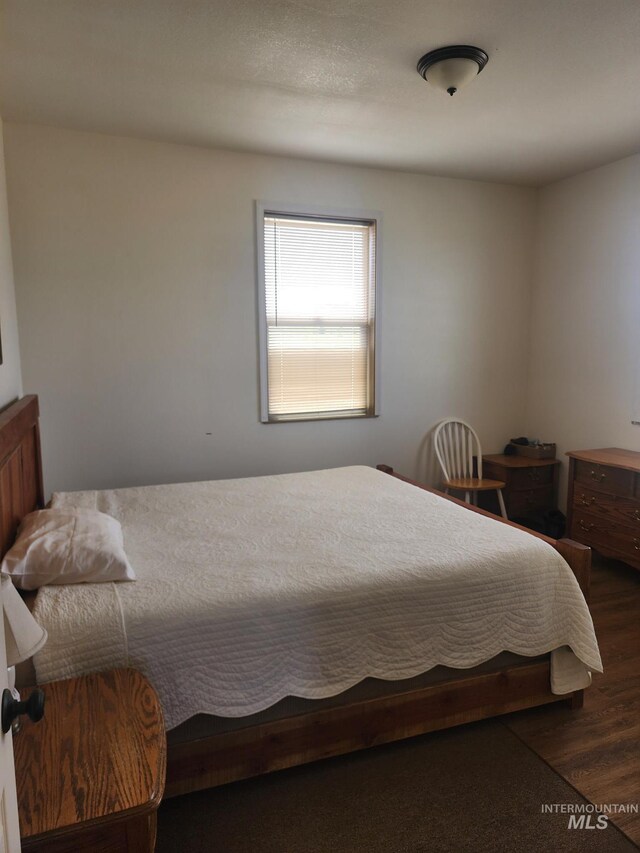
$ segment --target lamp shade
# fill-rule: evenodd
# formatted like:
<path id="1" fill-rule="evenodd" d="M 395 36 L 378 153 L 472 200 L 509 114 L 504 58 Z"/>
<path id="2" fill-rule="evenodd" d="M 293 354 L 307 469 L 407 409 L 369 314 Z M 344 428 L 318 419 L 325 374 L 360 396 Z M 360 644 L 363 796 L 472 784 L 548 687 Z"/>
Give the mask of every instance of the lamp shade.
<path id="1" fill-rule="evenodd" d="M 455 45 L 450 47 L 440 48 L 430 52 L 420 59 L 417 70 L 426 81 L 435 87 L 449 94 L 453 95 L 477 76 L 487 63 L 488 55 L 482 49 L 468 45 Z"/>
<path id="2" fill-rule="evenodd" d="M 24 602 L 10 580 L 4 575 L 1 579 L 5 641 L 7 661 L 7 666 L 11 667 L 33 656 L 45 644 L 47 637 L 47 633 L 35 620 Z"/>
<path id="3" fill-rule="evenodd" d="M 476 77 L 479 72 L 478 64 L 473 60 L 466 58 L 451 58 L 436 63 L 427 70 L 425 79 L 433 86 L 447 93 L 455 93 Z"/>

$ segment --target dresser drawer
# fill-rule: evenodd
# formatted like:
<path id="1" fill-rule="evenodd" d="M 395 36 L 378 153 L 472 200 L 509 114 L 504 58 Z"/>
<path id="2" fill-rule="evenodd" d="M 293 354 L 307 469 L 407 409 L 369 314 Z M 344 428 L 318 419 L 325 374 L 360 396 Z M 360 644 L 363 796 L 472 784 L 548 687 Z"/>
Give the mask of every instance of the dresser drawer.
<path id="1" fill-rule="evenodd" d="M 636 475 L 633 471 L 579 460 L 575 461 L 575 472 L 576 492 L 583 485 L 600 492 L 630 497 L 634 496 Z"/>
<path id="2" fill-rule="evenodd" d="M 534 512 L 545 511 L 554 508 L 554 490 L 552 485 L 520 491 L 511 491 L 506 494 L 505 499 L 507 511 L 509 517 L 522 517 Z"/>
<path id="3" fill-rule="evenodd" d="M 607 550 L 612 550 L 622 555 L 627 555 L 636 560 L 640 557 L 640 530 L 636 531 L 613 522 L 610 518 L 596 515 L 586 512 L 582 512 L 575 508 L 570 535 L 581 543 L 593 546 L 597 549 L 601 547 Z"/>
<path id="4" fill-rule="evenodd" d="M 580 513 L 588 512 L 593 516 L 623 525 L 640 532 L 640 501 L 596 491 L 590 488 L 584 487 L 577 483 L 574 494 L 573 507 L 576 516 Z"/>

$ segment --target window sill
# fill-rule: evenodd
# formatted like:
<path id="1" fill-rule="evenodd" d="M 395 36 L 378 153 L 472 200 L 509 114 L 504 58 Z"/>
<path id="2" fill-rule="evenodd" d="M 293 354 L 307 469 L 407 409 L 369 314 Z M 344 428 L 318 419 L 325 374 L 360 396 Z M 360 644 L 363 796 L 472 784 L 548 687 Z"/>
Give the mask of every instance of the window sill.
<path id="1" fill-rule="evenodd" d="M 380 416 L 376 413 L 347 413 L 343 414 L 332 412 L 331 413 L 294 416 L 290 415 L 270 418 L 261 422 L 265 424 L 298 423 L 303 423 L 332 420 L 351 420 L 372 419 Z"/>

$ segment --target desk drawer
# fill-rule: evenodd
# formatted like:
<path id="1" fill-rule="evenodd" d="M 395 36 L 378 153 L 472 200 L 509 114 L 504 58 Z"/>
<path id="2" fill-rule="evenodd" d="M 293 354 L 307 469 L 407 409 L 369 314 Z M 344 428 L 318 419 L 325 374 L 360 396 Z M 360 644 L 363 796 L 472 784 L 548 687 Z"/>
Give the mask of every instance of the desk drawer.
<path id="1" fill-rule="evenodd" d="M 524 491 L 510 491 L 505 495 L 507 512 L 510 517 L 522 517 L 534 512 L 545 511 L 554 508 L 554 493 L 553 486 L 550 485 Z"/>
<path id="2" fill-rule="evenodd" d="M 634 496 L 636 474 L 632 471 L 615 467 L 596 464 L 576 459 L 575 472 L 576 492 L 583 485 L 593 490 L 606 493 L 630 497 Z"/>
<path id="3" fill-rule="evenodd" d="M 540 486 L 551 485 L 553 484 L 555 466 L 551 465 L 547 465 L 516 469 L 509 472 L 508 481 L 510 489 L 519 490 L 529 490 Z"/>

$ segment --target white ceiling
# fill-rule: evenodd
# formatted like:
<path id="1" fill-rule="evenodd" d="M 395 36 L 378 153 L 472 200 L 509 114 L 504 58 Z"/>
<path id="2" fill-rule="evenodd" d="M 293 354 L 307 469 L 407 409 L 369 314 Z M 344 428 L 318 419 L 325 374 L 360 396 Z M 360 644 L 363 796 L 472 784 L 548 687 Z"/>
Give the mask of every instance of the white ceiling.
<path id="1" fill-rule="evenodd" d="M 640 0 L 208 0 L 4 0 L 4 21 L 0 49 L 1 111 L 5 120 L 34 122 L 202 145 L 509 182 L 540 184 L 640 151 Z M 414 70 L 419 57 L 430 49 L 453 43 L 473 43 L 489 52 L 489 63 L 480 76 L 453 98 L 429 87 Z"/>

